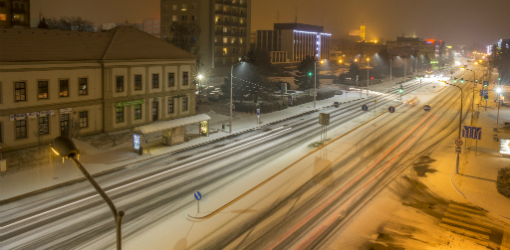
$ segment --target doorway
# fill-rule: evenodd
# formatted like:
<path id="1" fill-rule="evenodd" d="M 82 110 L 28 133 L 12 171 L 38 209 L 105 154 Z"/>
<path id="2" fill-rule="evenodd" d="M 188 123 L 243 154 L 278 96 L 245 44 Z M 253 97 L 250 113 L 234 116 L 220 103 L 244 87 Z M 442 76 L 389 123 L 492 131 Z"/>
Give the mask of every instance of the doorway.
<path id="1" fill-rule="evenodd" d="M 159 106 L 157 101 L 154 101 L 152 105 L 152 111 L 153 121 L 158 121 L 158 117 L 159 119 L 158 115 L 159 111 L 158 113 L 158 106 Z"/>

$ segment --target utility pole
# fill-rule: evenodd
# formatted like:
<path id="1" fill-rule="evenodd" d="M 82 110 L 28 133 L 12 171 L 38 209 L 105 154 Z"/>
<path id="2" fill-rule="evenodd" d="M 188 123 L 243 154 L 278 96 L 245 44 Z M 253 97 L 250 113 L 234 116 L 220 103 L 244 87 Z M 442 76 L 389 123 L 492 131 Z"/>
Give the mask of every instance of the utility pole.
<path id="1" fill-rule="evenodd" d="M 392 67 L 393 55 L 391 55 L 390 62 L 390 82 L 392 82 Z"/>
<path id="2" fill-rule="evenodd" d="M 368 81 L 370 81 L 369 72 L 369 63 L 370 59 L 369 58 L 365 59 L 367 60 L 367 97 L 369 97 L 369 86 L 370 82 Z"/>

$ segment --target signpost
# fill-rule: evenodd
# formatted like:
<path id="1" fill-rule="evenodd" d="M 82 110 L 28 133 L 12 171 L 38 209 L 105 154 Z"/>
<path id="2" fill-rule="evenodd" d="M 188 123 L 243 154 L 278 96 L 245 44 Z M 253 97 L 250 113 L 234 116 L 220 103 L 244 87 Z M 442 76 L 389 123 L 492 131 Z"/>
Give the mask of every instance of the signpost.
<path id="1" fill-rule="evenodd" d="M 488 90 L 480 90 L 480 96 L 482 97 L 486 95 L 488 95 Z"/>
<path id="2" fill-rule="evenodd" d="M 328 113 L 320 113 L 319 116 L 319 124 L 320 124 L 322 129 L 321 134 L 321 143 L 322 141 L 323 145 L 327 138 L 327 127 L 330 123 L 330 114 Z"/>
<path id="3" fill-rule="evenodd" d="M 391 106 L 388 108 L 388 110 L 390 113 L 394 113 L 395 111 L 395 107 Z"/>
<path id="4" fill-rule="evenodd" d="M 337 108 L 338 108 L 340 104 L 338 103 L 340 102 L 334 102 L 334 107 Z"/>
<path id="5" fill-rule="evenodd" d="M 376 114 L 376 106 L 377 100 L 374 100 L 374 114 Z"/>
<path id="6" fill-rule="evenodd" d="M 259 126 L 260 122 L 260 109 L 258 109 L 256 110 L 257 114 L 257 126 Z"/>
<path id="7" fill-rule="evenodd" d="M 197 201 L 197 213 L 199 213 L 199 202 L 202 198 L 202 196 L 200 192 L 199 191 L 195 191 L 194 193 L 194 197 Z"/>
<path id="8" fill-rule="evenodd" d="M 455 141 L 455 145 L 459 147 L 461 147 L 463 145 L 463 141 L 460 139 L 456 139 Z"/>
<path id="9" fill-rule="evenodd" d="M 462 137 L 476 140 L 476 146 L 475 157 L 477 153 L 477 141 L 482 139 L 481 138 L 482 133 L 482 129 L 481 127 L 463 126 L 462 135 Z"/>
<path id="10" fill-rule="evenodd" d="M 430 105 L 427 105 L 423 106 L 424 111 L 428 111 L 427 112 L 431 110 L 431 109 Z"/>
<path id="11" fill-rule="evenodd" d="M 362 108 L 363 111 L 368 111 L 368 106 L 367 105 L 363 105 Z"/>

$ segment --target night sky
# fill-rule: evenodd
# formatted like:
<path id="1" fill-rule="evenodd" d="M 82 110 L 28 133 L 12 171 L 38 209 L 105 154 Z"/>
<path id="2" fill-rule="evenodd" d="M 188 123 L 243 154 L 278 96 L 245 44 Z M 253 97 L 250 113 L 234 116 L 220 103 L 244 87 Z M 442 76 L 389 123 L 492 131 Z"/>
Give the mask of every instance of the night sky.
<path id="1" fill-rule="evenodd" d="M 278 11 L 280 15 L 280 22 L 294 22 L 297 8 L 298 22 L 320 25 L 324 24 L 326 31 L 331 32 L 334 37 L 346 36 L 349 30 L 357 29 L 362 22 L 366 23 L 367 40 L 376 39 L 394 40 L 396 35 L 414 35 L 424 38 L 432 38 L 444 40 L 449 44 L 458 45 L 470 45 L 477 43 L 484 45 L 495 43 L 499 38 L 510 38 L 510 16 L 508 12 L 510 5 L 510 0 L 374 0 L 252 0 L 252 29 L 271 29 L 273 24 L 277 21 Z M 106 22 L 140 22 L 145 18 L 159 18 L 160 0 L 31 0 L 32 18 L 37 18 L 40 10 L 46 17 L 77 16 L 93 21 L 96 26 Z"/>

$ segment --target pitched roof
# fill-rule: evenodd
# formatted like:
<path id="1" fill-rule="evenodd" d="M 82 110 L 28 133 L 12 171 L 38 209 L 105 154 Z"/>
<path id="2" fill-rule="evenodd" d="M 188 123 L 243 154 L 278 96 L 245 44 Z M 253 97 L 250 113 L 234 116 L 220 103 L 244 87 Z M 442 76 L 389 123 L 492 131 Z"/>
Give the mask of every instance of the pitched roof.
<path id="1" fill-rule="evenodd" d="M 24 29 L 4 28 L 0 29 L 0 62 L 46 61 L 68 61 L 91 60 L 123 60 L 146 59 L 196 59 L 196 56 L 173 45 L 150 35 L 133 27 L 125 26 L 120 26 L 105 32 L 89 32 L 69 31 L 38 29 Z"/>

